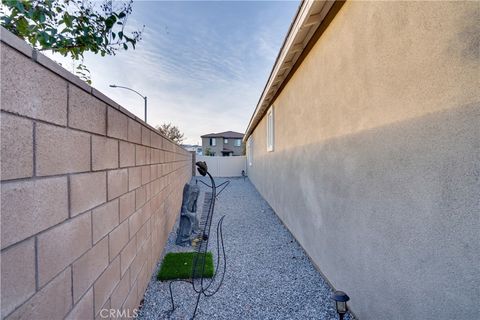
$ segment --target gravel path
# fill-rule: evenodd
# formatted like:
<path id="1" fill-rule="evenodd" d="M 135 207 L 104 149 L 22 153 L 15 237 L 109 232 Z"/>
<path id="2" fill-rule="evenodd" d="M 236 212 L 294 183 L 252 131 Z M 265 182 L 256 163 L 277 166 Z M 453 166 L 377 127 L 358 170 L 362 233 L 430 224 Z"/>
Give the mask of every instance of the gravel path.
<path id="1" fill-rule="evenodd" d="M 216 258 L 216 236 L 214 230 L 220 216 L 225 215 L 223 230 L 227 260 L 227 271 L 223 285 L 213 297 L 202 296 L 196 318 L 197 319 L 338 319 L 334 305 L 330 299 L 331 289 L 315 268 L 300 246 L 249 181 L 241 178 L 232 178 L 229 186 L 220 195 L 216 204 L 211 234 L 209 248 Z M 169 318 L 170 301 L 168 287 L 168 282 L 157 282 L 154 272 L 144 297 L 144 303 L 139 315 L 139 319 L 189 319 L 193 312 L 196 297 L 191 284 L 179 282 L 174 285 L 174 295 L 177 308 Z M 176 225 L 170 236 L 163 254 L 173 251 L 191 251 L 174 244 L 177 227 Z M 203 206 L 203 194 L 208 188 L 200 184 L 201 194 L 198 200 L 199 212 Z M 226 179 L 216 178 L 217 186 Z M 345 319 L 353 319 L 347 315 Z M 160 258 L 157 271 L 161 262 Z"/>

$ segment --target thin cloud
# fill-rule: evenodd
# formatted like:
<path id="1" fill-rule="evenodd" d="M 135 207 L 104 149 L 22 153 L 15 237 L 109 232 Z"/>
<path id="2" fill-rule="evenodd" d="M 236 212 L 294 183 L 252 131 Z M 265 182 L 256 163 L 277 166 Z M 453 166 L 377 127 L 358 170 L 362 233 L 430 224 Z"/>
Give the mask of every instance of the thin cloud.
<path id="1" fill-rule="evenodd" d="M 178 126 L 185 134 L 187 143 L 198 143 L 202 134 L 231 130 L 244 132 L 264 85 L 299 2 L 134 2 L 134 10 L 129 22 L 129 30 L 135 30 L 145 25 L 143 39 L 134 51 L 119 52 L 116 56 L 103 58 L 93 55 L 86 55 L 86 64 L 91 69 L 93 85 L 143 119 L 143 100 L 129 91 L 109 88 L 108 85 L 113 83 L 130 87 L 149 97 L 149 124 L 155 126 L 168 121 Z"/>

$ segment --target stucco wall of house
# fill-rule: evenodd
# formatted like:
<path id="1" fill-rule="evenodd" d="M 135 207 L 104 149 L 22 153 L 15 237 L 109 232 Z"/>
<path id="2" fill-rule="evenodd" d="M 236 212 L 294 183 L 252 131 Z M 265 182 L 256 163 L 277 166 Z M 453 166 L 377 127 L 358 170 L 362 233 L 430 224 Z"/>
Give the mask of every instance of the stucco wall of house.
<path id="1" fill-rule="evenodd" d="M 181 205 L 183 185 L 192 175 L 192 155 L 161 135 L 154 129 L 102 94 L 39 53 L 35 55 L 28 44 L 1 28 L 1 118 L 1 319 L 82 319 L 109 318 L 111 308 L 115 319 L 134 317 Z"/>
<path id="2" fill-rule="evenodd" d="M 250 179 L 304 248 L 316 265 L 336 289 L 343 290 L 351 297 L 350 306 L 359 319 L 465 319 L 478 317 L 480 242 L 480 169 L 479 28 L 480 8 L 476 2 L 353 2 L 347 1 L 308 55 L 274 103 L 275 139 L 274 152 L 267 152 L 265 116 L 253 133 L 253 164 L 247 168 Z"/>
<path id="3" fill-rule="evenodd" d="M 243 145 L 244 145 L 242 140 L 241 146 L 235 146 L 234 142 L 235 142 L 236 139 L 228 138 L 228 142 L 226 145 L 224 142 L 224 138 L 221 138 L 217 137 L 216 140 L 216 146 L 211 146 L 210 143 L 210 138 L 202 138 L 202 143 L 203 155 L 206 155 L 207 148 L 210 152 L 214 152 L 216 157 L 217 156 L 222 156 L 222 150 L 225 148 L 232 150 L 234 156 L 239 156 L 243 155 L 244 148 Z"/>
<path id="4" fill-rule="evenodd" d="M 206 155 L 207 150 L 211 153 L 215 153 L 215 156 L 221 156 L 221 151 L 223 147 L 223 140 L 222 142 L 220 138 L 215 138 L 216 140 L 216 144 L 215 146 L 211 146 L 210 143 L 210 138 L 202 138 L 202 143 L 203 155 Z"/>

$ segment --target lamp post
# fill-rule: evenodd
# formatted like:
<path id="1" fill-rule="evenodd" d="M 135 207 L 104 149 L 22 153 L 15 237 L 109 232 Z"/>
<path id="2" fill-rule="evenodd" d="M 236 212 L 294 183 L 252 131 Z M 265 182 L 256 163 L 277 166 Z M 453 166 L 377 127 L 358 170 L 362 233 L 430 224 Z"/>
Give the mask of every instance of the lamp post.
<path id="1" fill-rule="evenodd" d="M 147 122 L 147 98 L 148 97 L 144 96 L 135 90 L 132 89 L 127 87 L 115 85 L 113 84 L 114 85 L 109 85 L 110 87 L 115 88 L 121 88 L 132 91 L 139 95 L 140 96 L 144 99 L 144 120 L 146 124 Z"/>
<path id="2" fill-rule="evenodd" d="M 344 316 L 348 309 L 347 307 L 347 303 L 350 299 L 347 294 L 342 291 L 335 291 L 332 295 L 332 299 L 335 301 L 336 305 L 336 310 L 339 315 L 339 320 L 343 320 Z"/>

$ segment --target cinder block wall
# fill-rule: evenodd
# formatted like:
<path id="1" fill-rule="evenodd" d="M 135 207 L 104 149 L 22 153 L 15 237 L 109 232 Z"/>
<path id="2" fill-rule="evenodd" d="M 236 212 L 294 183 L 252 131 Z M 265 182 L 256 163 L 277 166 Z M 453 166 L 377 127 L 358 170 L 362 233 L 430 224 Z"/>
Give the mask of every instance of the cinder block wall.
<path id="1" fill-rule="evenodd" d="M 138 306 L 180 208 L 183 184 L 190 179 L 192 173 L 191 154 L 161 135 L 151 127 L 41 54 L 35 54 L 28 45 L 2 28 L 0 49 L 1 53 L 1 319 L 92 319 L 100 316 L 101 308 L 125 310 L 124 315 L 133 315 L 134 309 Z"/>

